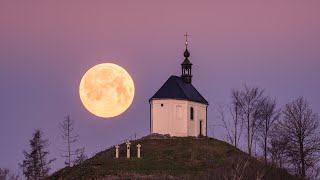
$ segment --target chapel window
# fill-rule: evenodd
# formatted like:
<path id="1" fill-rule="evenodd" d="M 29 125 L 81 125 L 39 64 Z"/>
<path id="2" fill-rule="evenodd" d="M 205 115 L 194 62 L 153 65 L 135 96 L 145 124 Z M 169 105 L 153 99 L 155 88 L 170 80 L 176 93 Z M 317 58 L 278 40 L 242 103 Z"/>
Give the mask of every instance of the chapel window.
<path id="1" fill-rule="evenodd" d="M 190 119 L 193 120 L 194 118 L 194 108 L 192 106 L 190 109 Z"/>

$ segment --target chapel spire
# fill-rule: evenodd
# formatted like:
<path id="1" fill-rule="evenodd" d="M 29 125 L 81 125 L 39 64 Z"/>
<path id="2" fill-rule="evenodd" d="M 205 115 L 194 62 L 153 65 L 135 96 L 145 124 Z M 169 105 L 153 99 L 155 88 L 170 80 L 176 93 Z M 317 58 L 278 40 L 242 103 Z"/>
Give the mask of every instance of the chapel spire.
<path id="1" fill-rule="evenodd" d="M 185 82 L 190 83 L 190 85 L 192 81 L 192 77 L 191 68 L 192 64 L 188 58 L 189 58 L 190 54 L 190 52 L 188 50 L 188 36 L 189 36 L 187 32 L 186 33 L 184 36 L 186 37 L 185 44 L 186 48 L 184 54 L 183 54 L 185 58 L 185 59 L 181 65 L 182 71 L 181 79 L 182 78 L 183 78 Z"/>

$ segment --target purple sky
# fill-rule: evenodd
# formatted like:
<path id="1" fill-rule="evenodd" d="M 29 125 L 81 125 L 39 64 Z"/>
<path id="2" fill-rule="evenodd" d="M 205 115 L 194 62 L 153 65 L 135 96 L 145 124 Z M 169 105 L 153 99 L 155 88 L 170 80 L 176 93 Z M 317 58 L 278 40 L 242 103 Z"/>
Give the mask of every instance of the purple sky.
<path id="1" fill-rule="evenodd" d="M 180 75 L 180 64 L 183 60 L 184 42 L 184 35 L 187 30 L 190 35 L 189 40 L 190 59 L 193 64 L 193 84 L 210 103 L 208 110 L 208 125 L 219 124 L 216 111 L 217 105 L 230 102 L 230 92 L 232 88 L 241 88 L 244 84 L 264 88 L 267 94 L 276 98 L 280 106 L 301 96 L 309 100 L 314 111 L 320 112 L 320 83 L 319 79 L 320 55 L 320 1 L 314 1 L 196 1 L 100 1 L 0 1 L 0 160 L 0 167 L 7 167 L 17 171 L 19 162 L 23 160 L 22 150 L 29 148 L 29 142 L 34 128 L 41 128 L 51 143 L 49 149 L 50 155 L 59 158 L 53 165 L 54 170 L 63 167 L 64 159 L 59 156 L 63 144 L 57 124 L 68 114 L 76 121 L 76 129 L 80 136 L 79 147 L 85 147 L 89 156 L 110 146 L 137 132 L 139 137 L 149 133 L 149 105 L 148 100 L 172 74 Z M 135 83 L 136 93 L 131 107 L 123 114 L 115 118 L 105 119 L 95 117 L 82 106 L 78 93 L 78 88 L 82 75 L 91 67 L 99 63 L 109 63 L 119 64 L 130 73 Z M 223 133 L 215 133 L 215 137 L 223 138 Z"/>

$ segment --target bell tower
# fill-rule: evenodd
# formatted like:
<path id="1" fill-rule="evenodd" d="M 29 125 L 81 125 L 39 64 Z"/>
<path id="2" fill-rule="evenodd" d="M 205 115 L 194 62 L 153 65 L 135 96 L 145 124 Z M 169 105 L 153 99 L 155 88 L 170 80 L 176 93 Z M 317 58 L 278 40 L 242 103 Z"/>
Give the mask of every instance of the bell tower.
<path id="1" fill-rule="evenodd" d="M 187 48 L 188 47 L 188 43 L 187 39 L 189 35 L 187 33 L 184 35 L 186 38 L 185 44 L 186 48 L 186 49 L 183 55 L 184 55 L 185 59 L 182 63 L 181 65 L 182 71 L 181 79 L 182 77 L 184 81 L 191 84 L 192 80 L 192 75 L 191 71 L 192 67 L 192 64 L 188 58 L 189 58 L 190 54 Z"/>

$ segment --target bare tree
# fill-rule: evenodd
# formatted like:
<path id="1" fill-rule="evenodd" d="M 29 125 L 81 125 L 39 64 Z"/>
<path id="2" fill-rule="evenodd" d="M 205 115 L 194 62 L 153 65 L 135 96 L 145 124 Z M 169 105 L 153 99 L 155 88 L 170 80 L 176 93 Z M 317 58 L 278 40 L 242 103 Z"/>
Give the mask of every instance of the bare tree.
<path id="1" fill-rule="evenodd" d="M 232 128 L 230 122 L 226 120 L 226 116 L 225 115 L 223 106 L 220 105 L 218 108 L 218 118 L 222 123 L 222 125 L 218 125 L 218 126 L 222 126 L 226 131 L 227 135 L 227 141 L 228 141 L 232 144 L 234 144 L 235 141 L 234 141 L 232 133 L 233 133 L 232 129 L 230 128 Z"/>
<path id="2" fill-rule="evenodd" d="M 41 130 L 37 128 L 33 134 L 33 138 L 30 141 L 30 145 L 31 149 L 30 152 L 28 152 L 24 150 L 23 153 L 25 157 L 25 159 L 20 165 L 26 178 L 26 179 L 35 180 L 45 179 L 48 175 L 50 168 L 49 164 L 50 165 L 55 159 L 47 160 L 47 155 L 48 157 L 49 152 L 45 150 L 49 144 L 47 139 L 43 139 L 43 134 Z"/>
<path id="3" fill-rule="evenodd" d="M 320 131 L 319 116 L 313 112 L 309 105 L 308 101 L 300 97 L 298 99 L 292 102 L 285 105 L 283 112 L 283 118 L 279 122 L 278 130 L 286 141 L 285 154 L 288 161 L 294 167 L 296 174 L 300 176 L 302 179 L 306 179 L 308 171 L 315 167 L 319 157 L 320 151 Z"/>
<path id="4" fill-rule="evenodd" d="M 232 101 L 231 106 L 229 106 L 229 111 L 232 117 L 234 133 L 233 132 L 234 143 L 236 148 L 237 146 L 237 145 L 240 139 L 242 133 L 243 127 L 243 121 L 241 121 L 240 116 L 240 110 L 241 104 L 239 100 L 240 98 L 240 92 L 236 90 L 232 90 L 232 97 L 231 95 Z"/>
<path id="5" fill-rule="evenodd" d="M 240 116 L 240 102 L 239 104 L 240 93 L 237 89 L 232 91 L 232 97 L 231 95 L 232 100 L 231 104 L 227 106 L 227 108 L 230 114 L 230 118 L 226 117 L 225 115 L 223 106 L 219 106 L 218 111 L 218 119 L 223 123 L 222 126 L 226 129 L 228 142 L 229 140 L 232 145 L 233 143 L 236 148 L 237 148 L 242 132 L 243 128 L 243 121 L 241 121 Z"/>
<path id="6" fill-rule="evenodd" d="M 80 149 L 77 149 L 73 150 L 72 145 L 78 141 L 79 139 L 79 135 L 74 133 L 74 121 L 72 120 L 71 119 L 69 115 L 67 115 L 61 123 L 60 121 L 60 129 L 62 133 L 62 137 L 66 143 L 67 145 L 67 150 L 60 150 L 66 153 L 60 156 L 67 158 L 66 162 L 64 163 L 68 166 L 71 166 L 73 161 L 71 157 L 76 156 L 84 152 L 84 148 Z"/>
<path id="7" fill-rule="evenodd" d="M 276 101 L 271 99 L 268 96 L 263 102 L 260 107 L 259 109 L 260 113 L 261 123 L 259 127 L 259 131 L 257 131 L 259 142 L 260 140 L 261 147 L 263 150 L 263 154 L 265 163 L 267 163 L 267 158 L 268 146 L 269 142 L 268 141 L 271 134 L 270 133 L 272 129 L 275 122 L 279 119 L 280 115 L 280 110 L 277 110 L 276 107 Z"/>
<path id="8" fill-rule="evenodd" d="M 73 162 L 74 165 L 78 165 L 82 163 L 87 159 L 89 158 L 84 154 L 84 149 L 80 149 L 80 151 L 76 157 Z"/>
<path id="9" fill-rule="evenodd" d="M 275 125 L 270 133 L 271 135 L 270 141 L 270 145 L 268 148 L 268 152 L 270 153 L 271 157 L 271 164 L 276 167 L 283 168 L 283 164 L 285 163 L 285 157 L 284 153 L 287 141 L 286 143 L 286 141 L 281 134 L 277 127 L 279 126 Z"/>
<path id="10" fill-rule="evenodd" d="M 253 88 L 246 86 L 245 86 L 243 90 L 238 92 L 237 97 L 235 100 L 239 107 L 240 116 L 244 124 L 244 126 L 247 132 L 247 142 L 248 152 L 250 156 L 252 153 L 252 146 L 254 138 L 256 134 L 256 132 L 259 127 L 261 123 L 260 119 L 261 121 L 260 115 L 261 117 L 260 109 L 265 100 L 265 97 L 263 96 L 264 92 L 265 91 L 261 90 L 257 87 L 253 87 Z"/>

